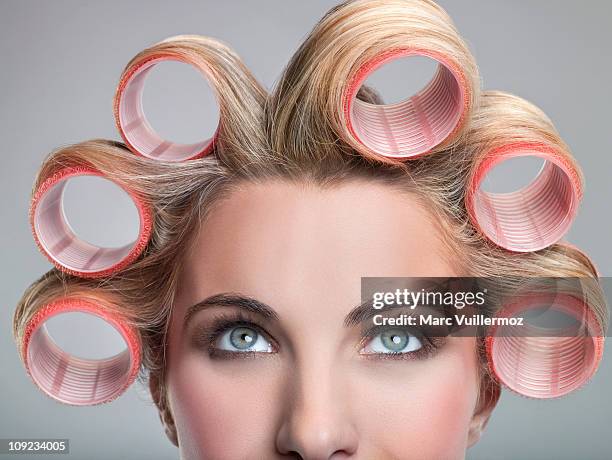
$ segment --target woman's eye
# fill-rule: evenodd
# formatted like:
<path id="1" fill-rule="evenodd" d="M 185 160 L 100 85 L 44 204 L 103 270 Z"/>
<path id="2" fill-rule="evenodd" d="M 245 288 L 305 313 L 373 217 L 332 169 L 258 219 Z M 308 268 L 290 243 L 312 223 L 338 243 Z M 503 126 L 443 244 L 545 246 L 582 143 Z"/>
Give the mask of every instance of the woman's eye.
<path id="1" fill-rule="evenodd" d="M 422 343 L 417 337 L 406 330 L 400 329 L 388 329 L 373 336 L 373 337 L 362 350 L 362 352 L 367 354 L 372 353 L 406 353 L 416 351 L 422 348 Z"/>
<path id="2" fill-rule="evenodd" d="M 229 351 L 244 352 L 273 352 L 272 345 L 266 339 L 253 328 L 245 326 L 238 326 L 230 328 L 226 331 L 218 338 L 217 348 Z"/>

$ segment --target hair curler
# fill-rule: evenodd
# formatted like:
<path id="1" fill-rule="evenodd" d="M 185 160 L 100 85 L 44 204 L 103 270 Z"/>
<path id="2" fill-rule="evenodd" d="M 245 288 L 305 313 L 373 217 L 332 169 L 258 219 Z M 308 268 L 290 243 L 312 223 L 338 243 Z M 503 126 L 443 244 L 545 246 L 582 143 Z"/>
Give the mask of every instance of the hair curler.
<path id="1" fill-rule="evenodd" d="M 490 370 L 497 380 L 511 390 L 521 395 L 533 398 L 544 399 L 563 396 L 583 386 L 596 372 L 603 354 L 604 339 L 602 326 L 589 305 L 582 299 L 567 293 L 534 293 L 522 296 L 505 304 L 495 316 L 499 318 L 524 317 L 544 306 L 547 311 L 559 312 L 576 321 L 573 326 L 559 327 L 553 330 L 526 323 L 522 325 L 501 326 L 495 325 L 490 327 L 485 339 L 487 358 Z"/>
<path id="2" fill-rule="evenodd" d="M 233 94 L 244 94 L 240 87 L 255 85 L 246 75 L 247 71 L 239 59 L 225 44 L 210 38 L 192 35 L 182 35 L 166 39 L 142 51 L 131 60 L 124 69 L 117 88 L 114 100 L 114 113 L 117 127 L 126 144 L 134 153 L 149 158 L 167 161 L 184 161 L 202 157 L 212 152 L 220 127 L 220 121 L 212 137 L 193 144 L 182 144 L 163 139 L 156 133 L 147 120 L 142 107 L 142 98 L 146 77 L 156 64 L 168 60 L 181 62 L 191 65 L 201 72 L 215 92 L 220 107 L 224 106 L 224 98 L 229 97 Z M 244 74 L 235 71 L 242 68 Z M 219 111 L 224 117 L 224 110 Z"/>
<path id="3" fill-rule="evenodd" d="M 439 6 L 426 2 L 403 1 L 384 4 L 366 1 L 358 3 L 367 8 L 369 3 L 378 4 L 377 14 L 368 13 L 363 19 L 356 19 L 355 34 L 366 27 L 369 32 L 364 38 L 365 43 L 353 44 L 353 62 L 345 62 L 349 68 L 341 110 L 345 128 L 342 134 L 370 155 L 399 159 L 415 158 L 453 143 L 470 114 L 480 92 L 478 70 L 474 59 L 448 16 Z M 437 61 L 438 67 L 431 81 L 421 91 L 396 104 L 373 104 L 357 98 L 357 93 L 365 80 L 376 70 L 390 61 L 408 56 L 423 56 Z M 346 8 L 357 8 L 359 4 Z M 341 65 L 345 63 L 339 59 Z"/>
<path id="4" fill-rule="evenodd" d="M 57 170 L 42 181 L 33 196 L 29 211 L 30 223 L 34 238 L 39 249 L 59 270 L 85 278 L 94 278 L 107 276 L 124 268 L 136 259 L 148 243 L 152 229 L 152 216 L 149 208 L 138 195 L 126 189 L 121 184 L 116 183 L 130 196 L 137 207 L 140 221 L 139 235 L 135 241 L 120 247 L 98 247 L 79 238 L 70 226 L 66 218 L 63 207 L 63 192 L 68 181 L 73 177 L 88 175 L 100 176 L 108 180 L 100 171 L 84 166 L 72 166 Z"/>
<path id="5" fill-rule="evenodd" d="M 109 402 L 121 395 L 135 380 L 140 366 L 141 358 L 140 342 L 136 331 L 125 322 L 121 316 L 108 310 L 101 305 L 89 299 L 74 297 L 64 297 L 50 302 L 37 311 L 27 324 L 22 341 L 22 354 L 27 372 L 35 384 L 46 394 L 58 401 L 73 405 L 94 405 Z M 79 312 L 94 315 L 104 320 L 119 332 L 126 344 L 126 349 L 112 357 L 101 359 L 87 359 L 71 355 L 60 348 L 49 334 L 44 323 L 54 316 L 68 312 Z"/>
<path id="6" fill-rule="evenodd" d="M 468 80 L 458 64 L 452 61 L 449 57 L 427 49 L 406 48 L 384 53 L 365 63 L 354 76 L 348 87 L 343 108 L 348 132 L 365 147 L 375 153 L 386 157 L 403 159 L 414 158 L 430 152 L 437 146 L 455 135 L 463 123 L 466 115 L 470 110 L 470 94 L 474 90 L 468 86 Z M 426 56 L 438 60 L 438 68 L 434 76 L 424 89 L 401 102 L 393 104 L 374 104 L 361 100 L 355 96 L 366 78 L 388 61 L 407 56 Z"/>
<path id="7" fill-rule="evenodd" d="M 581 171 L 550 121 L 542 111 L 523 99 L 500 92 L 484 92 L 480 106 L 473 118 L 468 139 L 468 149 L 473 148 L 474 160 L 465 197 L 467 211 L 473 224 L 484 236 L 497 245 L 514 252 L 527 252 L 540 250 L 560 240 L 570 227 L 576 215 L 583 193 Z M 481 189 L 482 182 L 493 168 L 506 160 L 523 156 L 534 156 L 544 159 L 544 165 L 532 182 L 521 189 L 507 193 L 490 193 Z"/>
<path id="8" fill-rule="evenodd" d="M 480 93 L 480 77 L 475 60 L 447 13 L 433 1 L 411 0 L 356 0 L 342 3 L 329 11 L 315 27 L 285 69 L 281 86 L 274 91 L 268 109 L 278 117 L 270 127 L 272 144 L 278 152 L 286 149 L 284 138 L 287 131 L 301 132 L 311 125 L 317 132 L 316 138 L 306 134 L 298 147 L 304 150 L 325 149 L 341 140 L 352 149 L 370 160 L 392 164 L 458 145 Z M 371 103 L 377 99 L 364 100 L 363 82 L 378 68 L 397 59 L 416 56 L 425 57 L 437 61 L 438 67 L 431 81 L 415 95 L 411 94 L 402 102 L 387 105 Z"/>

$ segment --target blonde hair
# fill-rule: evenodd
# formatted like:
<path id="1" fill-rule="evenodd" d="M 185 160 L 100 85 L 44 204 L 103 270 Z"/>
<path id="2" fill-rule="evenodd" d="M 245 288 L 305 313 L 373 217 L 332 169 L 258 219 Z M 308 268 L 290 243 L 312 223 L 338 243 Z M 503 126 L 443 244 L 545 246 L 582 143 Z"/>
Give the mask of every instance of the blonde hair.
<path id="1" fill-rule="evenodd" d="M 84 279 L 53 268 L 30 285 L 20 300 L 14 313 L 13 332 L 20 351 L 26 324 L 40 308 L 59 297 L 89 297 L 122 314 L 138 332 L 143 354 L 141 378 L 154 377 L 164 382 L 166 333 L 179 278 L 180 261 L 213 208 L 241 182 L 269 180 L 308 181 L 328 188 L 358 178 L 384 183 L 400 192 L 411 193 L 433 213 L 458 264 L 471 276 L 520 277 L 597 277 L 597 270 L 585 254 L 572 246 L 559 243 L 534 252 L 514 253 L 492 244 L 472 225 L 465 204 L 470 179 L 482 156 L 496 141 L 517 135 L 514 127 L 521 126 L 520 137 L 529 140 L 550 139 L 554 144 L 562 142 L 550 122 L 541 111 L 525 100 L 499 92 L 480 92 L 477 67 L 444 10 L 431 1 L 363 0 L 339 4 L 324 16 L 292 58 L 271 95 L 267 94 L 232 50 L 217 40 L 192 35 L 169 38 L 138 54 L 126 68 L 160 52 L 194 64 L 207 74 L 216 92 L 220 108 L 219 128 L 212 155 L 183 162 L 162 161 L 135 155 L 122 143 L 99 139 L 86 141 L 56 150 L 46 157 L 34 182 L 33 195 L 43 181 L 57 171 L 68 166 L 88 166 L 137 194 L 150 209 L 153 217 L 151 239 L 137 260 L 117 273 L 97 279 Z M 393 161 L 375 154 L 347 132 L 342 107 L 347 84 L 363 64 L 387 49 L 412 46 L 433 49 L 448 56 L 463 73 L 467 89 L 466 111 L 456 135 L 437 146 L 431 154 L 407 162 Z M 590 305 L 604 330 L 608 326 L 604 301 Z M 382 102 L 372 89 L 362 86 L 356 97 L 368 103 Z M 163 390 L 156 402 L 161 409 L 167 407 Z M 568 159 L 580 171 L 564 145 Z M 489 375 L 483 358 L 483 373 Z"/>

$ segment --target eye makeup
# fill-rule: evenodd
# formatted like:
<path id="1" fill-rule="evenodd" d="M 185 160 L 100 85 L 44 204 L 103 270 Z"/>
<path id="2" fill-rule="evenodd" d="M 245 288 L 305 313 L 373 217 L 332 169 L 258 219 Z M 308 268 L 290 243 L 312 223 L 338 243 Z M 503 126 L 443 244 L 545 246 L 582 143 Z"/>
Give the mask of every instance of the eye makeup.
<path id="1" fill-rule="evenodd" d="M 380 360 L 380 359 L 421 360 L 432 358 L 446 343 L 446 337 L 442 336 L 430 336 L 424 331 L 416 327 L 375 325 L 365 330 L 358 344 L 359 352 L 364 358 Z M 390 333 L 397 332 L 396 337 L 403 333 L 410 336 L 409 340 L 418 340 L 421 346 L 415 350 L 406 352 L 400 351 L 378 352 L 363 352 L 364 348 L 380 334 Z"/>
<path id="2" fill-rule="evenodd" d="M 193 326 L 190 338 L 192 346 L 207 353 L 210 358 L 216 360 L 266 358 L 278 352 L 280 348 L 279 344 L 266 330 L 265 326 L 260 322 L 258 315 L 240 310 L 227 309 L 212 315 L 207 320 Z M 356 348 L 360 355 L 366 359 L 423 360 L 432 358 L 446 342 L 446 337 L 431 331 L 427 331 L 423 328 L 407 326 L 397 326 L 375 325 L 364 330 L 356 344 Z M 364 352 L 364 348 L 381 334 L 388 334 L 398 331 L 392 337 L 396 339 L 401 336 L 407 336 L 410 341 L 418 340 L 420 344 L 419 348 L 411 351 Z M 227 333 L 235 334 L 238 328 L 243 328 L 244 338 L 255 342 L 261 339 L 267 341 L 269 351 L 254 351 L 247 348 L 232 350 L 221 348 L 219 343 Z M 249 335 L 248 330 L 254 331 Z"/>
<path id="3" fill-rule="evenodd" d="M 264 326 L 259 323 L 256 315 L 250 314 L 241 310 L 235 311 L 230 310 L 214 314 L 209 320 L 194 327 L 191 336 L 191 343 L 195 348 L 206 351 L 211 359 L 243 359 L 254 358 L 263 355 L 269 355 L 278 351 L 278 344 L 265 330 Z M 236 351 L 223 349 L 219 347 L 219 342 L 223 335 L 236 328 L 243 328 L 253 330 L 258 337 L 260 336 L 270 344 L 270 351 L 254 351 L 246 349 Z"/>

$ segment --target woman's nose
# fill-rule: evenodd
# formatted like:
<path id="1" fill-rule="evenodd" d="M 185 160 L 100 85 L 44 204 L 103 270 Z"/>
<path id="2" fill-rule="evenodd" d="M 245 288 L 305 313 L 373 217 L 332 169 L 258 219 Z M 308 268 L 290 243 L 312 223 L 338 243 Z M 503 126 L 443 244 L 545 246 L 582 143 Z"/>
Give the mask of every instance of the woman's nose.
<path id="1" fill-rule="evenodd" d="M 281 422 L 276 441 L 277 450 L 284 455 L 297 455 L 304 460 L 336 460 L 350 458 L 357 453 L 358 436 L 350 415 L 350 391 L 339 372 L 334 372 L 333 366 L 326 365 L 320 360 L 312 366 L 297 366 L 294 373 L 287 379 L 280 402 L 283 406 Z"/>

